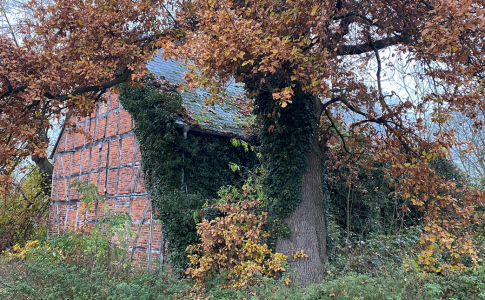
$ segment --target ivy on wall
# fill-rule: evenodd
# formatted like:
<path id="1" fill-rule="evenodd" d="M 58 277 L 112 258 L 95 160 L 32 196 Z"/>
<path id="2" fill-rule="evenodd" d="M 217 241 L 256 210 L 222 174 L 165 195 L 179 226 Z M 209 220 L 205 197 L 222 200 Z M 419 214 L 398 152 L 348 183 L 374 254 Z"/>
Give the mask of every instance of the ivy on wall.
<path id="1" fill-rule="evenodd" d="M 205 204 L 211 204 L 216 197 L 221 186 L 230 185 L 241 186 L 244 181 L 244 173 L 231 171 L 228 163 L 233 163 L 251 168 L 257 161 L 255 152 L 246 152 L 239 147 L 234 147 L 229 138 L 189 131 L 185 140 L 181 129 L 175 128 L 175 122 L 183 113 L 182 99 L 175 86 L 162 78 L 157 80 L 154 76 L 147 76 L 142 81 L 143 87 L 134 87 L 126 88 L 121 85 L 119 99 L 123 106 L 131 115 L 135 123 L 134 132 L 138 140 L 142 157 L 142 167 L 146 180 L 146 187 L 156 211 L 156 216 L 162 220 L 165 239 L 168 243 L 170 261 L 175 267 L 186 268 L 188 261 L 186 250 L 187 246 L 198 242 L 196 225 L 204 215 L 203 208 Z"/>

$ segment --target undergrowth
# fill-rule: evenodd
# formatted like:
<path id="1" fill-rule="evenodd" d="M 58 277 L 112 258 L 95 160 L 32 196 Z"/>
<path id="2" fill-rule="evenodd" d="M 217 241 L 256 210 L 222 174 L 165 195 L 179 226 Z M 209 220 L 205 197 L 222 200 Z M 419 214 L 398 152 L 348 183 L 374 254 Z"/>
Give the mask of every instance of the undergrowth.
<path id="1" fill-rule="evenodd" d="M 419 228 L 411 228 L 399 235 L 387 236 L 375 236 L 363 241 L 341 239 L 338 246 L 332 250 L 325 280 L 321 284 L 313 285 L 304 290 L 293 284 L 287 285 L 285 281 L 264 277 L 259 273 L 254 274 L 256 284 L 248 284 L 243 286 L 218 288 L 219 282 L 206 282 L 201 286 L 196 286 L 195 281 L 189 278 L 180 279 L 173 273 L 180 273 L 167 265 L 163 265 L 163 270 L 136 270 L 128 268 L 118 268 L 105 259 L 112 251 L 102 251 L 96 264 L 89 263 L 91 255 L 87 255 L 86 240 L 75 234 L 51 237 L 44 242 L 30 243 L 15 252 L 24 254 L 15 256 L 0 255 L 0 299 L 12 300 L 23 299 L 166 299 L 354 299 L 421 299 L 425 300 L 444 299 L 485 299 L 485 268 L 481 266 L 466 272 L 451 271 L 445 274 L 421 271 L 413 259 L 420 251 L 419 237 L 420 233 Z M 339 237 L 338 232 L 331 232 L 335 237 Z"/>
<path id="2" fill-rule="evenodd" d="M 435 300 L 442 299 L 485 299 L 485 267 L 481 265 L 466 271 L 426 272 L 416 262 L 422 247 L 420 241 L 421 231 L 420 227 L 413 227 L 395 235 L 370 235 L 363 241 L 359 235 L 348 235 L 337 224 L 329 223 L 329 237 L 332 241 L 326 277 L 322 283 L 313 285 L 305 289 L 281 279 L 272 278 L 282 265 L 271 264 L 269 253 L 260 239 L 263 231 L 254 231 L 255 227 L 261 230 L 266 216 L 254 206 L 243 208 L 241 199 L 261 200 L 260 190 L 247 183 L 242 188 L 242 193 L 236 188 L 221 189 L 219 206 L 207 207 L 204 211 L 217 208 L 219 216 L 210 221 L 205 219 L 199 226 L 201 236 L 212 238 L 231 233 L 238 233 L 229 239 L 234 246 L 222 240 L 208 246 L 203 243 L 193 247 L 191 275 L 202 275 L 182 279 L 175 275 L 183 272 L 166 264 L 159 268 L 146 270 L 131 268 L 127 259 L 128 253 L 122 239 L 113 240 L 113 236 L 129 236 L 130 232 L 124 232 L 124 216 L 108 215 L 100 225 L 104 227 L 103 232 L 93 228 L 28 242 L 23 246 L 18 245 L 0 256 L 0 299 L 10 300 L 25 299 L 78 299 L 82 300 L 131 299 L 294 299 L 302 300 L 325 299 L 411 299 Z M 81 194 L 87 210 L 98 197 L 95 190 L 88 184 L 77 183 L 76 187 Z M 485 245 L 482 228 L 475 228 L 474 241 Z M 267 268 L 252 268 L 253 262 L 267 260 Z M 233 271 L 224 266 L 233 264 Z M 283 273 L 278 277 L 289 278 Z M 214 254 L 219 253 L 225 254 L 219 257 Z M 271 273 L 271 267 L 278 267 Z M 155 262 L 152 266 L 161 266 Z"/>

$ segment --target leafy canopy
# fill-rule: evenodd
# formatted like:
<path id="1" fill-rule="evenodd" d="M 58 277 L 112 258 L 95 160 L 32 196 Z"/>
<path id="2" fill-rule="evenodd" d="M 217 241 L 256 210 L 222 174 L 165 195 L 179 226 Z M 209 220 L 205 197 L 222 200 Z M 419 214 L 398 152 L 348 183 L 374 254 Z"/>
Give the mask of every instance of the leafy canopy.
<path id="1" fill-rule="evenodd" d="M 232 78 L 242 81 L 254 80 L 248 87 L 254 97 L 260 90 L 269 94 L 275 105 L 273 110 L 258 117 L 272 119 L 275 126 L 268 125 L 268 131 L 277 129 L 278 114 L 304 95 L 312 96 L 323 148 L 329 150 L 341 148 L 355 155 L 362 146 L 378 161 L 389 164 L 388 175 L 397 178 L 396 188 L 402 196 L 424 209 L 427 222 L 425 239 L 431 253 L 440 248 L 448 249 L 460 256 L 474 251 L 463 227 L 482 217 L 474 209 L 485 199 L 482 193 L 446 180 L 430 168 L 430 161 L 440 155 L 446 158 L 450 147 L 457 142 L 453 130 L 442 126 L 454 111 L 473 118 L 478 108 L 485 109 L 484 92 L 485 10 L 481 0 L 423 0 L 409 1 L 387 0 L 346 1 L 303 0 L 285 1 L 263 0 L 196 0 L 190 1 L 120 0 L 70 0 L 54 1 L 45 8 L 34 2 L 35 17 L 23 21 L 18 27 L 23 37 L 19 45 L 9 35 L 0 35 L 0 140 L 5 147 L 0 148 L 0 161 L 5 171 L 16 157 L 42 153 L 45 148 L 40 132 L 50 126 L 48 120 L 74 114 L 87 114 L 107 89 L 130 79 L 139 79 L 146 71 L 145 63 L 161 47 L 166 58 L 184 58 L 192 69 L 186 76 L 189 87 L 204 86 L 212 93 L 212 99 L 218 100 L 217 96 Z M 432 79 L 436 90 L 412 102 L 384 86 L 385 73 L 392 71 L 396 59 L 423 66 L 412 76 Z M 432 122 L 439 125 L 431 140 L 420 138 L 427 125 L 419 116 L 432 110 Z M 422 263 L 433 265 L 429 258 Z M 482 129 L 478 121 L 474 130 Z"/>

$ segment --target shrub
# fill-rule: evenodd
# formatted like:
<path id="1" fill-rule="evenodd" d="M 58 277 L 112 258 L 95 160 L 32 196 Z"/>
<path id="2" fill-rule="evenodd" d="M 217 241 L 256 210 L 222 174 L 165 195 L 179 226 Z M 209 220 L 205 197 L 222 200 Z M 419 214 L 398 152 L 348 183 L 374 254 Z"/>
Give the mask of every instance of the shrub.
<path id="1" fill-rule="evenodd" d="M 84 223 L 79 226 L 76 231 L 69 231 L 60 235 L 56 235 L 49 238 L 45 237 L 41 240 L 35 240 L 27 242 L 23 248 L 18 243 L 13 247 L 13 251 L 7 251 L 8 256 L 31 260 L 40 261 L 46 260 L 53 263 L 60 262 L 65 264 L 100 265 L 108 266 L 111 273 L 116 273 L 129 266 L 128 248 L 129 239 L 133 236 L 134 232 L 131 228 L 131 218 L 126 212 L 110 212 L 109 207 L 104 205 L 104 213 L 93 227 L 87 227 L 87 219 L 83 219 Z M 87 182 L 76 181 L 70 186 L 75 188 L 80 193 L 81 207 L 81 214 L 85 216 L 82 210 L 88 211 L 92 209 L 95 201 L 105 202 L 104 197 L 98 195 L 97 187 Z"/>
<path id="2" fill-rule="evenodd" d="M 45 188 L 45 182 L 49 180 L 34 164 L 26 162 L 21 164 L 15 171 L 10 174 L 0 176 L 0 252 L 12 247 L 16 244 L 24 245 L 27 241 L 36 239 L 46 234 L 49 210 L 50 192 L 50 188 Z"/>
<path id="3" fill-rule="evenodd" d="M 110 269 L 104 265 L 94 265 L 70 264 L 60 260 L 54 263 L 50 259 L 36 260 L 27 260 L 15 259 L 5 263 L 0 262 L 0 299 L 5 300 L 40 299 L 101 300 L 135 299 L 139 300 L 158 299 L 177 299 L 185 297 L 190 291 L 191 287 L 190 282 L 178 280 L 175 276 L 167 274 L 167 272 L 159 273 L 153 270 L 133 273 L 130 275 L 126 273 L 118 274 L 124 276 L 112 276 Z"/>
<path id="4" fill-rule="evenodd" d="M 264 231 L 263 227 L 267 219 L 267 213 L 258 211 L 262 202 L 255 200 L 246 200 L 235 203 L 221 203 L 211 207 L 220 211 L 224 215 L 211 221 L 204 219 L 198 226 L 198 232 L 201 237 L 202 244 L 189 246 L 187 250 L 193 253 L 189 256 L 192 267 L 187 269 L 186 273 L 196 279 L 197 284 L 215 284 L 222 287 L 240 287 L 248 284 L 253 285 L 258 282 L 257 273 L 265 277 L 273 277 L 276 273 L 286 271 L 285 264 L 287 257 L 279 253 L 273 253 L 266 244 L 261 244 L 261 239 L 268 237 L 269 233 Z"/>
<path id="5" fill-rule="evenodd" d="M 129 225 L 131 220 L 126 213 L 111 213 L 105 206 L 104 215 L 94 227 L 79 226 L 77 232 L 67 232 L 63 234 L 28 242 L 24 247 L 17 245 L 0 262 L 0 299 L 80 299 L 84 300 L 95 299 L 166 299 L 177 298 L 190 290 L 187 282 L 181 282 L 166 273 L 160 274 L 156 270 L 143 271 L 130 269 L 128 242 L 133 233 Z M 82 206 L 87 210 L 92 209 L 94 201 L 104 202 L 103 197 L 99 197 L 94 186 L 86 182 L 77 181 L 73 185 L 81 195 Z"/>

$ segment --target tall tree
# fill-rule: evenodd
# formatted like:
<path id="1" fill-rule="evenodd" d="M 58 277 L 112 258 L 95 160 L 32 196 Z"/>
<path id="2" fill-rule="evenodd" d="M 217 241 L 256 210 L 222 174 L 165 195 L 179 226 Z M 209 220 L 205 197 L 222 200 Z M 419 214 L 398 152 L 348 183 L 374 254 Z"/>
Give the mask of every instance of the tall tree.
<path id="1" fill-rule="evenodd" d="M 22 42 L 23 36 L 19 27 L 17 26 L 23 19 L 34 18 L 35 10 L 28 5 L 28 1 L 22 0 L 0 0 L 0 34 L 10 37 L 15 46 L 19 47 Z M 32 160 L 36 163 L 44 176 L 42 176 L 42 184 L 45 194 L 49 196 L 52 178 L 53 166 L 44 153 L 38 153 L 31 156 Z M 3 171 L 3 176 L 8 176 L 15 168 L 25 155 L 16 155 L 18 156 L 13 160 L 17 162 L 13 164 L 4 162 L 0 166 Z M 40 130 L 36 133 L 39 139 L 42 143 L 49 143 L 48 132 L 48 127 L 44 130 Z M 39 6 L 45 6 L 48 0 L 39 2 Z M 13 178 L 5 179 L 7 181 Z"/>
<path id="2" fill-rule="evenodd" d="M 73 115 L 88 115 L 95 103 L 110 88 L 131 78 L 140 78 L 146 72 L 145 65 L 158 47 L 155 43 L 160 42 L 165 30 L 174 25 L 171 18 L 161 18 L 169 9 L 166 3 L 155 3 L 151 1 L 61 1 L 49 3 L 50 1 L 31 1 L 29 7 L 22 7 L 22 1 L 8 1 L 2 0 L 0 10 L 3 28 L 0 37 L 0 141 L 5 146 L 0 149 L 0 172 L 5 175 L 9 174 L 22 158 L 30 156 L 44 174 L 45 188 L 50 189 L 53 167 L 45 154 L 49 142 L 48 133 L 53 119 L 69 121 Z M 27 17 L 19 21 L 19 12 L 24 12 Z"/>
<path id="3" fill-rule="evenodd" d="M 483 202 L 483 195 L 462 189 L 461 205 L 458 205 L 456 183 L 448 183 L 430 168 L 429 161 L 440 155 L 448 156 L 447 150 L 453 143 L 453 132 L 441 127 L 435 131 L 433 139 L 422 139 L 419 133 L 426 131 L 426 125 L 421 118 L 410 117 L 410 113 L 432 110 L 434 124 L 442 125 L 454 110 L 466 112 L 475 106 L 484 106 L 484 69 L 483 60 L 485 48 L 484 7 L 481 1 L 418 0 L 414 1 L 372 0 L 363 1 L 321 0 L 285 1 L 265 0 L 195 0 L 178 16 L 188 29 L 183 43 L 175 44 L 164 51 L 175 56 L 180 55 L 193 62 L 193 70 L 186 75 L 189 85 L 204 85 L 216 96 L 233 77 L 245 83 L 245 88 L 255 100 L 256 111 L 263 125 L 262 140 L 268 173 L 266 179 L 268 193 L 275 198 L 274 208 L 289 229 L 289 236 L 278 238 L 276 250 L 288 255 L 302 248 L 310 258 L 290 263 L 299 271 L 299 283 L 315 282 L 323 275 L 326 256 L 324 213 L 322 206 L 322 164 L 334 146 L 332 133 L 339 137 L 344 148 L 351 153 L 358 143 L 368 148 L 376 160 L 389 163 L 389 175 L 402 178 L 398 182 L 400 193 L 418 206 L 426 205 L 428 241 L 434 241 L 439 237 L 455 240 L 453 228 L 463 228 L 451 215 L 457 215 L 466 220 L 474 214 L 473 205 Z M 418 78 L 429 78 L 441 87 L 438 92 L 426 94 L 416 104 L 383 87 L 384 72 L 391 69 L 395 59 L 423 65 L 422 72 L 412 75 Z M 460 250 L 469 250 L 470 244 L 458 239 L 464 245 Z M 423 264 L 433 265 L 434 260 L 425 258 Z M 299 184 L 287 188 L 292 181 Z M 298 160 L 298 155 L 305 157 L 305 161 Z M 438 208 L 453 207 L 454 211 Z M 437 225 L 436 219 L 445 220 Z M 443 246 L 452 248 L 447 241 Z"/>
<path id="4" fill-rule="evenodd" d="M 326 258 L 325 226 L 322 202 L 322 164 L 339 146 L 355 156 L 363 146 L 377 160 L 389 164 L 388 175 L 396 177 L 397 191 L 411 202 L 426 209 L 426 233 L 423 237 L 429 247 L 421 262 L 427 266 L 435 267 L 434 253 L 440 249 L 448 249 L 458 255 L 470 255 L 475 262 L 472 245 L 463 226 L 479 218 L 473 208 L 485 199 L 480 192 L 457 187 L 454 182 L 447 182 L 430 168 L 429 161 L 440 155 L 445 156 L 454 141 L 453 133 L 440 128 L 431 139 L 423 140 L 418 133 L 426 129 L 423 120 L 411 116 L 410 111 L 433 110 L 433 122 L 442 125 L 453 111 L 465 113 L 475 106 L 484 106 L 484 8 L 481 0 L 414 0 L 410 1 L 384 0 L 299 0 L 287 1 L 265 0 L 194 0 L 190 1 L 120 0 L 59 0 L 46 7 L 37 5 L 35 18 L 24 20 L 18 28 L 24 37 L 20 46 L 9 35 L 0 35 L 0 138 L 6 146 L 0 149 L 0 163 L 8 164 L 17 155 L 38 154 L 44 150 L 40 132 L 49 126 L 47 119 L 68 114 L 87 114 L 107 89 L 127 80 L 140 78 L 146 71 L 145 64 L 157 49 L 163 48 L 164 56 L 183 58 L 193 69 L 185 75 L 189 87 L 202 86 L 213 92 L 211 99 L 217 101 L 226 84 L 234 78 L 244 83 L 262 124 L 262 150 L 267 168 L 266 187 L 272 201 L 269 207 L 273 215 L 284 220 L 280 227 L 290 229 L 277 240 L 276 249 L 286 254 L 303 249 L 310 257 L 290 263 L 299 271 L 298 283 L 315 282 L 323 275 Z M 424 96 L 416 103 L 402 98 L 383 84 L 386 70 L 392 69 L 393 60 L 417 61 L 425 67 L 414 76 L 432 79 L 443 88 Z"/>

